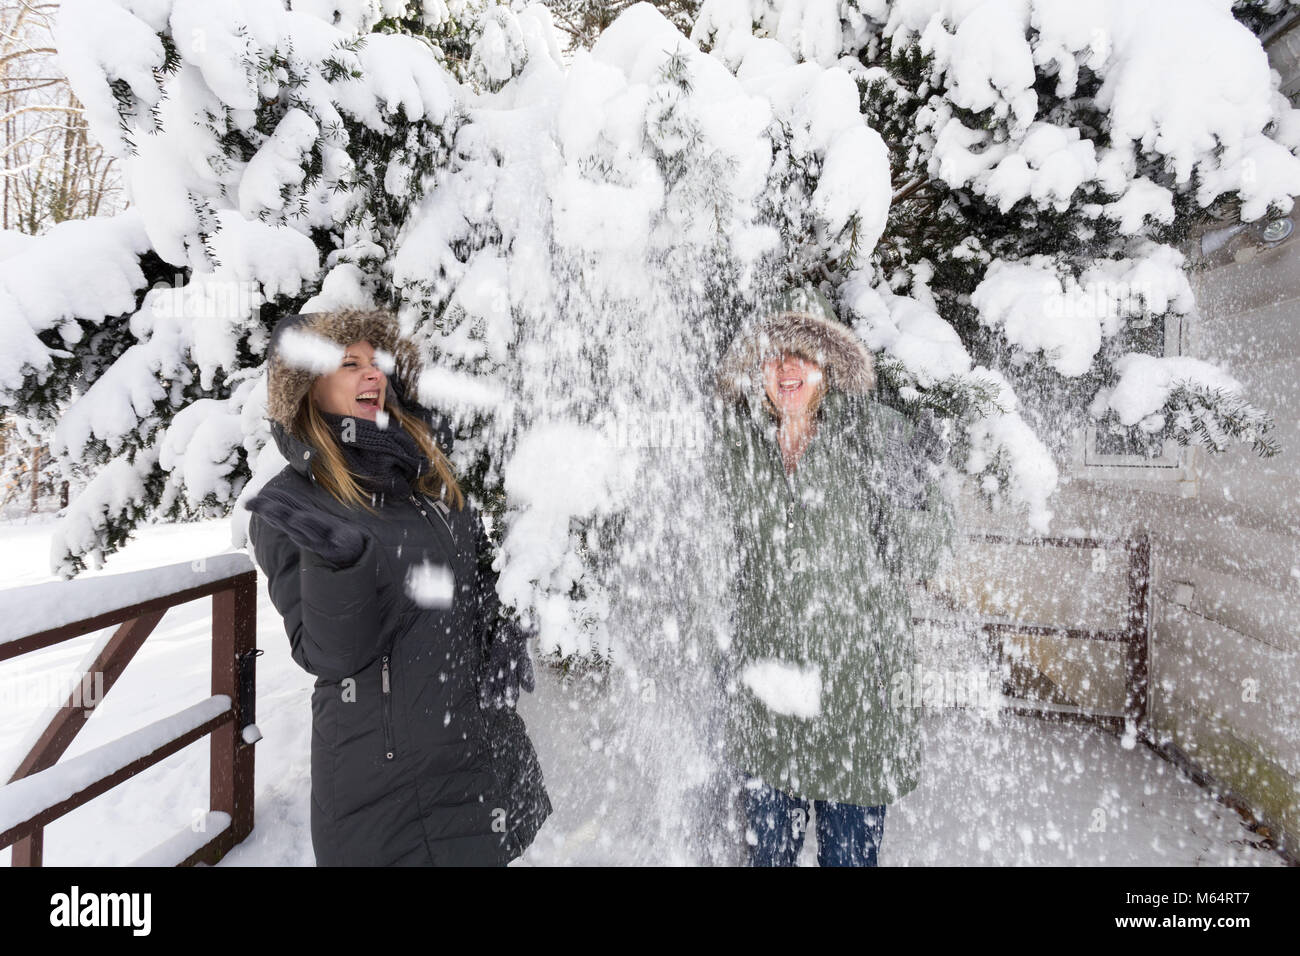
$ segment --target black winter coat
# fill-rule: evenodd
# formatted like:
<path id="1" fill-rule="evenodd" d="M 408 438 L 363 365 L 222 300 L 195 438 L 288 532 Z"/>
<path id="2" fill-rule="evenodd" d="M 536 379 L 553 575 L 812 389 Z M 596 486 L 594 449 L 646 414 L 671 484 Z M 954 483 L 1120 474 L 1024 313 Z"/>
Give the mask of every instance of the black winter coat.
<path id="1" fill-rule="evenodd" d="M 268 577 L 270 597 L 283 618 L 293 660 L 317 678 L 312 696 L 311 831 L 317 865 L 501 865 L 522 854 L 551 810 L 537 758 L 521 717 L 510 709 L 488 711 L 479 708 L 477 687 L 484 665 L 485 638 L 498 623 L 496 576 L 487 565 L 488 542 L 478 513 L 470 505 L 447 512 L 424 495 L 376 497 L 378 516 L 343 506 L 313 480 L 310 465 L 316 451 L 273 421 L 271 432 L 289 464 L 269 482 L 347 521 L 362 523 L 372 537 L 356 564 L 337 569 L 254 514 L 250 516 L 249 535 L 257 562 Z M 422 607 L 407 592 L 408 575 L 425 562 L 452 568 L 455 598 L 448 607 Z"/>

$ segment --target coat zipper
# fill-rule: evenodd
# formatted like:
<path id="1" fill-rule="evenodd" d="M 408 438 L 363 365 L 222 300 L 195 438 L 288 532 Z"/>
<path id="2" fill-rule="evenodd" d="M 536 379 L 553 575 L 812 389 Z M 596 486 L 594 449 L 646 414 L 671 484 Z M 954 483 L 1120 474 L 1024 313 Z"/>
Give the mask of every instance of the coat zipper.
<path id="1" fill-rule="evenodd" d="M 454 544 L 454 537 L 451 531 L 450 526 L 442 512 L 441 507 L 444 507 L 441 502 L 436 502 L 434 508 L 449 536 L 451 536 Z M 409 497 L 411 501 L 422 516 L 429 520 L 428 514 L 421 502 L 413 492 Z M 429 524 L 434 524 L 430 519 Z"/>
<path id="2" fill-rule="evenodd" d="M 783 509 L 786 531 L 793 532 L 796 526 L 796 519 L 804 510 L 796 489 L 794 476 L 786 471 L 779 443 L 779 433 L 770 437 L 764 433 L 759 433 L 756 439 L 766 448 L 768 463 L 774 467 L 785 492 Z"/>
<path id="3" fill-rule="evenodd" d="M 381 659 L 382 664 L 381 673 L 381 713 L 386 751 L 386 759 L 390 760 L 394 759 L 394 746 L 392 733 L 390 655 L 383 655 Z"/>

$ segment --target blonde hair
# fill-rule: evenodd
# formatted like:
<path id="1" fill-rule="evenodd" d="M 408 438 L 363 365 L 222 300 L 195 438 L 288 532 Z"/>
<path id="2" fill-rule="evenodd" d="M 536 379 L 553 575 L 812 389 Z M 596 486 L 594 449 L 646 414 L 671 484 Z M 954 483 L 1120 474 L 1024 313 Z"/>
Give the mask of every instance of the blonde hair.
<path id="1" fill-rule="evenodd" d="M 335 431 L 320 414 L 308 391 L 301 400 L 293 425 L 297 436 L 317 449 L 318 453 L 310 464 L 317 482 L 338 501 L 346 506 L 357 506 L 374 513 L 370 495 L 362 490 L 355 473 L 349 469 Z M 385 409 L 412 438 L 433 467 L 419 476 L 413 486 L 414 490 L 434 498 L 439 498 L 458 510 L 464 506 L 464 497 L 449 461 L 434 440 L 430 428 L 423 420 L 393 403 L 391 391 L 386 397 Z"/>

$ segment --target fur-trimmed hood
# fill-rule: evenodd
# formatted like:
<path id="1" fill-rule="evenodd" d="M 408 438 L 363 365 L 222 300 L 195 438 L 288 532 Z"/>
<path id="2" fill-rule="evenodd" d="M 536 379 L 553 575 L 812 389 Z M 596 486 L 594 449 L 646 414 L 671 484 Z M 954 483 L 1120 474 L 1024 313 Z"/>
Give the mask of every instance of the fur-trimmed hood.
<path id="1" fill-rule="evenodd" d="M 450 453 L 452 437 L 450 428 L 417 402 L 418 378 L 423 366 L 414 341 L 402 336 L 399 323 L 393 314 L 383 310 L 345 309 L 334 311 L 291 314 L 280 319 L 274 327 L 268 348 L 266 417 L 272 434 L 282 454 L 299 473 L 312 479 L 310 462 L 317 450 L 293 434 L 292 425 L 303 397 L 308 393 L 312 383 L 322 372 L 320 368 L 303 367 L 308 358 L 321 351 L 320 345 L 331 344 L 344 347 L 365 339 L 378 351 L 385 351 L 392 356 L 393 366 L 387 377 L 389 396 L 397 405 L 418 415 L 433 426 L 436 439 L 444 452 Z M 299 339 L 287 351 L 305 356 L 296 363 L 285 358 L 286 337 Z"/>
<path id="2" fill-rule="evenodd" d="M 874 360 L 871 353 L 855 333 L 838 320 L 828 300 L 816 288 L 789 289 L 756 321 L 751 321 L 741 328 L 720 363 L 717 375 L 717 385 L 723 397 L 732 403 L 763 392 L 761 365 L 765 360 L 785 352 L 796 353 L 820 365 L 827 374 L 829 386 L 850 395 L 866 395 L 875 388 Z"/>
<path id="3" fill-rule="evenodd" d="M 415 395 L 420 363 L 418 351 L 410 340 L 402 338 L 397 319 L 390 313 L 380 310 L 347 309 L 338 311 L 301 313 L 285 316 L 275 326 L 268 349 L 267 418 L 290 429 L 303 396 L 307 394 L 313 381 L 323 372 L 317 368 L 308 368 L 286 361 L 283 352 L 286 336 L 299 339 L 304 355 L 312 351 L 311 339 L 315 338 L 345 348 L 355 342 L 366 340 L 377 350 L 384 350 L 394 357 L 394 369 L 388 374 L 389 388 L 397 388 L 402 404 L 408 395 Z"/>

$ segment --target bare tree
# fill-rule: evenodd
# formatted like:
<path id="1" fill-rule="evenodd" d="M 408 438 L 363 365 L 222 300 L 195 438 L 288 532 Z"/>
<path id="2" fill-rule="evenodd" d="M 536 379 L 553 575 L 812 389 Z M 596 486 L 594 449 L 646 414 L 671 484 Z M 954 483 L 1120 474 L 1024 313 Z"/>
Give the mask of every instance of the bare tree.
<path id="1" fill-rule="evenodd" d="M 82 107 L 59 70 L 53 39 L 53 22 L 59 3 L 34 0 L 0 0 L 0 99 L 3 103 L 3 128 L 0 132 L 0 150 L 3 154 L 3 228 L 34 235 L 59 222 L 109 212 L 119 192 L 114 159 L 91 139 Z"/>
<path id="2" fill-rule="evenodd" d="M 82 107 L 59 68 L 52 30 L 59 3 L 37 0 L 0 0 L 0 190 L 0 229 L 34 236 L 63 221 L 115 212 L 122 203 L 115 161 L 91 137 Z M 13 423 L 0 419 L 0 464 L 0 503 L 9 503 L 26 490 L 32 512 L 39 510 L 41 498 L 59 491 L 65 484 L 58 463 L 52 460 L 42 436 L 23 436 Z"/>

